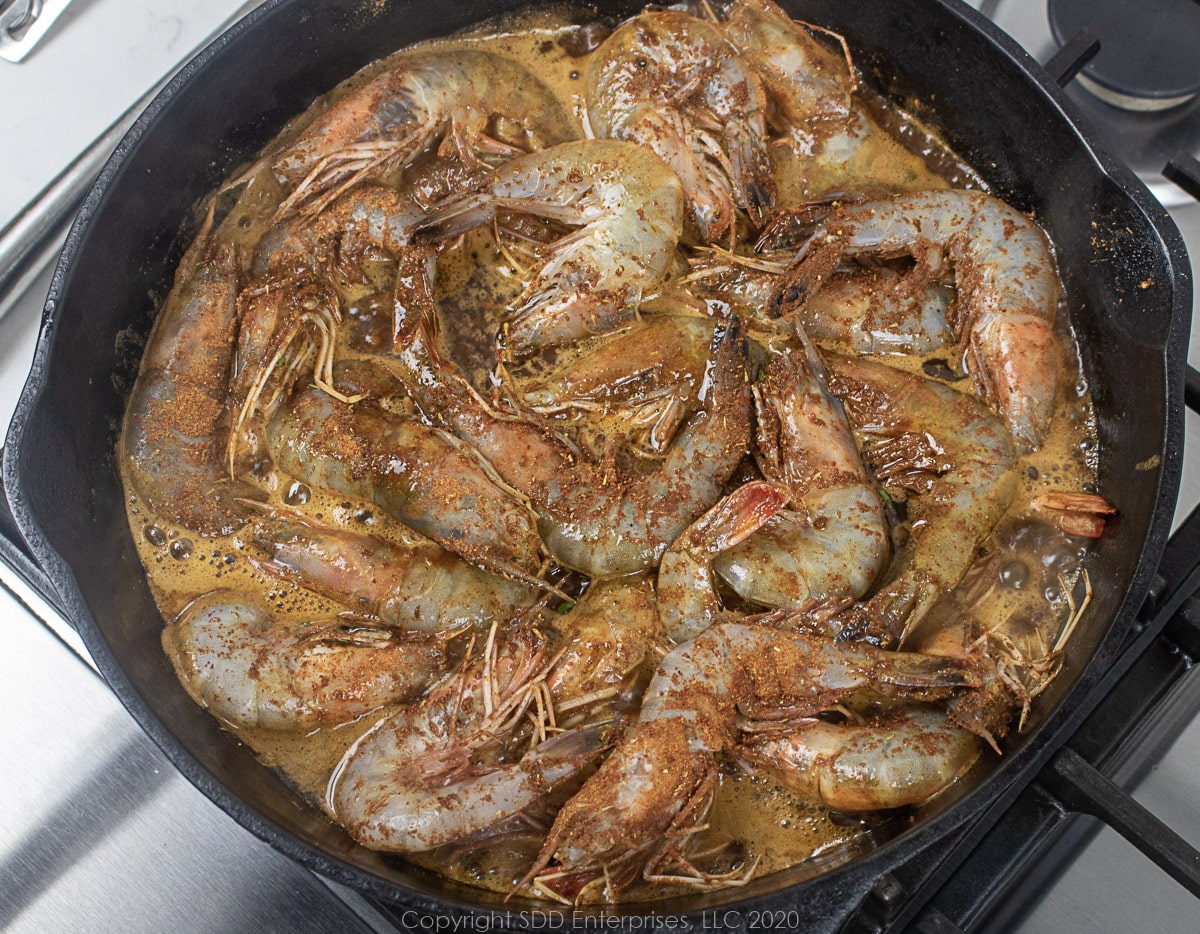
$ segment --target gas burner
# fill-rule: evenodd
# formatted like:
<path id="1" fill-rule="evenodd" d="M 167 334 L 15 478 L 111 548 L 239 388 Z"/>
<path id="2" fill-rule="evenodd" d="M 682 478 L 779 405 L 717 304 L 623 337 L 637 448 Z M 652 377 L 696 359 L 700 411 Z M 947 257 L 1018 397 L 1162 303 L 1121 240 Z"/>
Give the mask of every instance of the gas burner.
<path id="1" fill-rule="evenodd" d="M 1164 206 L 1199 213 L 1189 196 L 1161 174 L 1164 166 L 1181 151 L 1200 156 L 1200 55 L 1195 54 L 1200 30 L 1200 0 L 1048 0 L 1046 7 L 1026 0 L 971 0 L 972 4 L 1007 32 L 1037 60 L 1044 63 L 1082 30 L 1099 39 L 1099 51 L 1066 90 L 1104 145 L 1131 167 Z M 1157 33 L 1163 40 L 1156 45 L 1149 37 Z"/>
<path id="2" fill-rule="evenodd" d="M 1143 0 L 1137 4 L 1122 0 L 1048 0 L 1049 25 L 1060 46 L 1084 29 L 1100 40 L 1100 54 L 1079 74 L 1080 83 L 1103 102 L 1122 109 L 1141 112 L 1167 110 L 1191 102 L 1200 90 L 1200 55 L 1197 50 L 1197 38 L 1200 34 L 1200 4 L 1193 0 Z"/>

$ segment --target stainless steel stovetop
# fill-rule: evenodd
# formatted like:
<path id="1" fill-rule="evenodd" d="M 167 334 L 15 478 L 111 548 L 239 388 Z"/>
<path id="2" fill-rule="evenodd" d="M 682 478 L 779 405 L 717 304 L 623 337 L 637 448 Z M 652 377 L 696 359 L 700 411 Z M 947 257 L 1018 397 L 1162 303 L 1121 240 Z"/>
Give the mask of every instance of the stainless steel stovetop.
<path id="1" fill-rule="evenodd" d="M 148 740 L 90 667 L 80 641 L 46 604 L 17 577 L 0 567 L 6 592 L 0 592 L 0 745 L 7 763 L 0 775 L 0 927 L 15 932 L 74 931 L 261 931 L 396 930 L 360 897 L 307 871 L 250 835 L 186 782 Z M 111 122 L 238 6 L 241 0 L 76 0 L 25 63 L 0 65 L 0 226 L 5 223 Z M 1190 931 L 1196 929 L 1197 902 L 1115 833 L 1104 828 L 1024 918 L 1020 932 Z M 1196 847 L 1200 843 L 1200 716 L 1137 787 L 1134 795 Z M 49 276 L 46 272 L 0 323 L 0 425 L 6 425 L 28 367 Z M 1042 62 L 1053 51 L 1042 0 L 973 0 Z M 1200 502 L 1200 419 L 1188 413 L 1184 489 L 1175 515 L 1178 523 Z M 1170 207 L 1193 256 L 1200 256 L 1200 208 L 1164 185 L 1154 190 Z M 1189 360 L 1200 366 L 1200 326 L 1194 324 Z M 414 929 L 435 930 L 436 918 L 406 918 Z M 1190 150 L 1200 156 L 1200 138 Z"/>

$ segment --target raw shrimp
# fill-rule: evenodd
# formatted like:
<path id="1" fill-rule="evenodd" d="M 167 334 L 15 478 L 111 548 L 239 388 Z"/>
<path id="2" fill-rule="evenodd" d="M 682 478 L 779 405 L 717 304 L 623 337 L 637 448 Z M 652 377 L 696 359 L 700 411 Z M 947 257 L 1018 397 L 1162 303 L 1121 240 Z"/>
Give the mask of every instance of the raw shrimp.
<path id="1" fill-rule="evenodd" d="M 1003 522 L 987 540 L 987 555 L 975 563 L 958 587 L 936 606 L 909 640 L 918 651 L 945 656 L 975 659 L 984 682 L 980 689 L 955 697 L 946 708 L 956 724 L 975 733 L 999 751 L 998 742 L 1008 733 L 1015 710 L 1020 709 L 1019 729 L 1023 727 L 1033 699 L 1053 681 L 1062 667 L 1064 648 L 1090 604 L 1092 594 L 1089 574 L 1080 567 L 1087 550 L 1078 540 L 1036 517 L 1027 516 Z M 1047 603 L 1031 611 L 1013 611 L 1011 601 L 1014 588 L 1045 595 Z M 1028 561 L 1030 551 L 1042 555 L 1042 561 Z M 1052 597 L 1056 588 L 1061 588 L 1061 597 Z"/>
<path id="2" fill-rule="evenodd" d="M 536 349 L 610 331 L 632 322 L 641 298 L 655 290 L 664 277 L 682 232 L 683 203 L 679 181 L 657 157 L 630 143 L 601 140 L 568 142 L 512 161 L 492 173 L 484 191 L 434 207 L 423 226 L 437 236 L 448 237 L 493 220 L 500 211 L 524 213 L 569 225 L 576 229 L 540 249 L 544 255 L 523 292 L 511 304 L 512 317 L 504 325 L 501 340 L 503 351 L 519 358 Z"/>
<path id="3" fill-rule="evenodd" d="M 356 267 L 364 249 L 371 244 L 393 259 L 400 259 L 410 247 L 411 234 L 424 213 L 410 198 L 386 187 L 366 186 L 345 195 L 314 219 L 293 217 L 278 224 L 262 238 L 251 267 L 254 277 L 239 296 L 240 316 L 237 349 L 230 391 L 230 407 L 237 413 L 228 439 L 227 456 L 230 473 L 235 473 L 238 449 L 247 440 L 255 415 L 271 416 L 309 360 L 313 361 L 313 383 L 325 392 L 347 403 L 355 400 L 338 392 L 333 385 L 334 348 L 341 321 L 340 301 L 335 285 L 334 263 L 339 253 L 345 266 Z"/>
<path id="4" fill-rule="evenodd" d="M 745 345 L 737 317 L 715 329 L 698 412 L 691 416 L 653 469 L 616 472 L 611 461 L 592 462 L 562 438 L 525 416 L 500 412 L 484 401 L 437 352 L 433 310 L 426 308 L 407 338 L 407 345 L 398 357 L 402 378 L 427 417 L 445 424 L 486 459 L 507 484 L 527 496 L 539 514 L 539 530 L 549 552 L 558 562 L 593 577 L 614 577 L 653 567 L 680 532 L 721 497 L 722 488 L 744 454 L 749 442 L 749 391 L 745 370 Z"/>
<path id="5" fill-rule="evenodd" d="M 265 561 L 248 555 L 247 560 L 261 572 L 284 578 L 394 626 L 445 634 L 465 628 L 481 629 L 496 619 L 510 617 L 515 610 L 533 604 L 541 592 L 531 585 L 497 576 L 466 562 L 434 542 L 412 534 L 398 543 L 375 536 L 322 526 L 307 519 L 273 509 L 255 523 L 251 543 L 269 557 Z"/>
<path id="6" fill-rule="evenodd" d="M 766 88 L 768 123 L 773 136 L 770 151 L 778 205 L 793 205 L 835 192 L 855 191 L 883 197 L 897 190 L 920 190 L 947 186 L 945 180 L 928 168 L 921 153 L 911 151 L 872 116 L 872 109 L 862 101 L 850 53 L 843 36 L 810 24 L 793 21 L 773 0 L 736 0 L 727 6 L 719 28 Z"/>
<path id="7" fill-rule="evenodd" d="M 842 129 L 850 119 L 852 110 L 851 96 L 857 84 L 845 48 L 834 52 L 813 36 L 814 28 L 794 21 L 771 0 L 735 0 L 726 10 L 720 29 L 740 53 L 745 63 L 756 72 L 765 87 L 772 127 L 789 137 L 795 150 L 810 155 L 819 151 L 825 139 Z M 841 42 L 841 37 L 828 33 L 833 38 Z"/>
<path id="8" fill-rule="evenodd" d="M 751 482 L 742 485 L 720 501 L 682 533 L 665 552 L 660 562 L 657 587 L 659 615 L 666 635 L 676 643 L 685 642 L 717 623 L 733 617 L 724 608 L 716 590 L 712 566 L 714 558 L 758 531 L 783 510 L 791 496 L 784 485 L 765 482 Z"/>
<path id="9" fill-rule="evenodd" d="M 946 317 L 954 299 L 954 291 L 936 272 L 919 267 L 907 272 L 879 263 L 839 270 L 824 278 L 818 291 L 809 293 L 789 311 L 789 317 L 798 322 L 813 341 L 843 352 L 862 354 L 929 354 L 953 343 L 955 337 Z M 758 243 L 754 257 L 713 249 L 690 258 L 691 271 L 680 280 L 699 296 L 725 302 L 759 329 L 768 326 L 770 310 L 781 303 L 779 284 L 797 251 L 794 243 L 789 250 L 770 227 Z M 794 213 L 803 218 L 814 212 L 827 215 L 828 209 L 817 203 L 779 216 L 772 224 L 786 225 Z M 812 231 L 811 221 L 802 228 Z"/>
<path id="10" fill-rule="evenodd" d="M 966 361 L 979 394 L 1003 416 L 1010 430 L 1024 450 L 1036 449 L 1046 434 L 1057 399 L 1063 355 L 1053 327 L 1061 291 L 1054 255 L 1043 231 L 1026 215 L 993 197 L 977 191 L 955 190 L 896 196 L 889 200 L 849 206 L 835 213 L 813 235 L 781 290 L 784 307 L 792 307 L 817 290 L 842 257 L 872 254 L 884 256 L 908 254 L 935 270 L 947 259 L 953 266 L 957 299 L 950 311 L 952 328 L 965 349 Z"/>
<path id="11" fill-rule="evenodd" d="M 384 512 L 482 568 L 526 580 L 536 577 L 543 561 L 535 517 L 528 505 L 499 486 L 494 475 L 469 448 L 444 431 L 427 426 L 415 416 L 393 415 L 366 399 L 350 405 L 319 389 L 303 388 L 268 422 L 267 437 L 276 466 L 311 486 L 376 503 Z"/>
<path id="12" fill-rule="evenodd" d="M 949 786 L 977 760 L 981 751 L 980 737 L 956 725 L 943 709 L 912 705 L 839 724 L 815 718 L 782 730 L 772 729 L 744 740 L 732 753 L 745 768 L 771 778 L 801 798 L 840 811 L 866 811 L 922 804 Z"/>
<path id="13" fill-rule="evenodd" d="M 800 610 L 857 599 L 869 590 L 890 557 L 889 529 L 883 501 L 862 460 L 842 406 L 826 387 L 822 363 L 801 331 L 802 348 L 777 350 L 754 389 L 757 413 L 757 459 L 764 476 L 785 486 L 790 493 L 791 507 L 770 520 L 763 529 L 716 557 L 714 567 L 741 597 L 763 606 Z"/>
<path id="14" fill-rule="evenodd" d="M 908 500 L 910 535 L 892 566 L 891 579 L 868 602 L 850 611 L 865 620 L 869 633 L 901 643 L 941 596 L 955 587 L 972 564 L 978 548 L 1008 508 L 1018 488 L 1014 441 L 1002 422 L 975 398 L 938 383 L 869 360 L 829 355 L 830 388 L 846 406 L 851 422 L 864 445 L 864 456 L 880 483 L 920 494 Z"/>
<path id="15" fill-rule="evenodd" d="M 339 194 L 356 184 L 406 164 L 441 142 L 463 161 L 482 166 L 579 136 L 555 95 L 519 63 L 481 50 L 447 52 L 413 52 L 395 59 L 387 70 L 341 95 L 280 149 L 271 150 L 226 188 L 242 183 L 269 166 L 284 184 L 294 188 L 280 209 L 281 216 L 303 206 L 308 214 L 318 214 Z"/>
<path id="16" fill-rule="evenodd" d="M 761 222 L 774 200 L 774 185 L 766 145 L 765 96 L 759 80 L 711 24 L 679 11 L 644 12 L 623 24 L 597 49 L 588 70 L 587 103 L 590 127 L 598 137 L 627 140 L 648 147 L 678 175 L 702 241 L 715 243 L 733 227 L 735 205 L 745 209 L 755 224 Z"/>
<path id="17" fill-rule="evenodd" d="M 125 414 L 119 449 L 133 487 L 153 510 L 203 534 L 228 534 L 246 522 L 240 499 L 259 495 L 249 484 L 230 478 L 222 466 L 223 432 L 227 425 L 227 394 L 237 317 L 238 263 L 234 248 L 214 240 L 203 230 L 182 261 L 173 288 L 155 322 Z"/>
<path id="18" fill-rule="evenodd" d="M 572 779 L 594 758 L 601 735 L 600 728 L 566 732 L 547 740 L 539 730 L 534 737 L 543 739 L 514 761 L 476 762 L 480 755 L 503 745 L 534 709 L 545 709 L 546 643 L 531 626 L 521 625 L 500 640 L 493 626 L 484 653 L 439 683 L 424 699 L 381 721 L 348 750 L 330 779 L 327 801 L 331 811 L 357 841 L 373 849 L 404 853 L 420 852 L 490 828 L 536 804 L 550 789 Z"/>
<path id="19" fill-rule="evenodd" d="M 954 335 L 946 318 L 953 301 L 953 291 L 940 281 L 922 283 L 885 269 L 866 269 L 847 275 L 838 274 L 830 278 L 797 311 L 797 319 L 814 341 L 848 353 L 877 355 L 889 353 L 927 355 L 953 343 Z"/>
<path id="20" fill-rule="evenodd" d="M 222 589 L 191 602 L 163 631 L 163 644 L 187 690 L 212 713 L 232 725 L 280 730 L 304 730 L 351 721 L 384 704 L 415 697 L 440 671 L 444 662 L 441 642 L 425 634 L 410 634 L 396 628 L 348 616 L 290 624 L 273 621 L 271 612 L 252 596 Z"/>
<path id="21" fill-rule="evenodd" d="M 883 651 L 864 644 L 849 644 L 782 631 L 766 624 L 724 623 L 712 627 L 666 656 L 646 691 L 639 719 L 596 773 L 562 809 L 527 880 L 536 878 L 551 887 L 556 876 L 583 872 L 619 878 L 630 863 L 646 867 L 647 873 L 660 874 L 675 853 L 673 836 L 686 838 L 689 828 L 677 825 L 682 814 L 699 823 L 704 815 L 688 805 L 694 796 L 706 796 L 715 775 L 715 756 L 733 747 L 738 738 L 739 710 L 786 708 L 792 717 L 813 716 L 851 695 L 935 701 L 979 680 L 957 660 Z M 552 860 L 559 865 L 545 873 Z"/>
<path id="22" fill-rule="evenodd" d="M 614 334 L 559 350 L 552 366 L 520 378 L 517 394 L 527 411 L 571 419 L 604 418 L 615 428 L 645 438 L 640 447 L 650 455 L 661 454 L 697 403 L 715 324 L 712 320 L 692 315 L 664 313 L 645 314 L 645 308 L 637 323 Z"/>
<path id="23" fill-rule="evenodd" d="M 656 649 L 663 639 L 656 609 L 653 579 L 648 576 L 632 576 L 608 581 L 592 582 L 577 603 L 555 621 L 563 647 L 557 654 L 546 681 L 551 693 L 557 726 L 561 728 L 622 714 L 640 700 L 641 672 L 648 678 L 648 662 L 659 658 Z"/>

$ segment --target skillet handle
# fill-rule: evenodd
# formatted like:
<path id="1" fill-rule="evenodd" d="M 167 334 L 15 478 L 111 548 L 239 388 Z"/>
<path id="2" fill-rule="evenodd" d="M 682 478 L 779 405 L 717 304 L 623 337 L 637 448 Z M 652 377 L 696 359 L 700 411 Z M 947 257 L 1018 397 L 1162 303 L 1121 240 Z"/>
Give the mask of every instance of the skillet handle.
<path id="1" fill-rule="evenodd" d="M 1200 852 L 1070 747 L 1062 747 L 1037 779 L 1070 810 L 1088 814 L 1100 818 L 1195 896 L 1200 897 Z"/>
<path id="2" fill-rule="evenodd" d="M 63 607 L 63 603 L 49 577 L 37 562 L 24 539 L 15 521 L 4 487 L 0 483 L 0 559 L 60 614 L 69 623 L 71 618 Z M 0 448 L 0 459 L 4 449 Z"/>

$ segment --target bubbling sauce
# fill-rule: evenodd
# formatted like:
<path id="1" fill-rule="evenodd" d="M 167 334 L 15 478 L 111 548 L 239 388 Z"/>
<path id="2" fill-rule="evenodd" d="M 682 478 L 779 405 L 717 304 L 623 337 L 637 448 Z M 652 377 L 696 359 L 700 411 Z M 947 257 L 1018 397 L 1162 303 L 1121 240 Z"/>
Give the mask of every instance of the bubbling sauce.
<path id="1" fill-rule="evenodd" d="M 1067 358 L 1067 386 L 1046 441 L 1020 462 L 1021 487 L 1007 516 L 979 549 L 979 558 L 965 580 L 930 616 L 970 613 L 990 626 L 1001 626 L 1032 655 L 1046 653 L 1068 611 L 1064 591 L 1076 585 L 1087 548 L 1084 540 L 1065 534 L 1032 505 L 1045 492 L 1094 490 L 1098 454 L 1092 405 L 1066 314 L 1058 315 L 1059 336 Z M 699 850 L 710 842 L 716 852 L 708 871 L 739 873 L 752 865 L 756 877 L 809 861 L 817 868 L 832 854 L 852 854 L 886 832 L 893 815 L 843 815 L 802 800 L 766 779 L 725 763 L 719 772 L 719 787 Z M 203 536 L 152 512 L 127 479 L 129 522 L 156 601 L 168 622 L 199 595 L 220 589 L 259 594 L 280 626 L 333 616 L 345 608 L 294 583 L 266 576 L 251 562 L 256 548 L 245 531 L 223 536 Z M 920 124 L 890 103 L 871 97 L 869 110 L 878 117 L 857 158 L 822 175 L 782 146 L 775 149 L 780 202 L 798 204 L 838 191 L 859 190 L 871 194 L 986 185 Z M 454 360 L 481 391 L 496 372 L 494 340 L 508 304 L 522 289 L 522 271 L 500 234 L 487 226 L 468 234 L 439 256 L 436 297 Z M 479 31 L 428 44 L 430 50 L 484 49 L 524 64 L 555 92 L 582 136 L 586 112 L 585 81 L 590 57 L 609 31 L 600 23 L 575 24 L 560 10 L 514 17 Z M 328 810 L 326 791 L 334 768 L 353 743 L 397 705 L 338 726 L 295 732 L 230 726 L 267 766 L 277 769 L 316 806 Z M 523 876 L 539 850 L 543 837 L 525 827 L 509 828 L 494 836 L 450 845 L 405 858 L 465 883 L 505 893 Z M 405 545 L 413 536 L 373 503 L 324 492 L 266 463 L 252 479 L 267 505 L 294 510 L 320 523 Z M 337 286 L 345 317 L 337 354 L 343 359 L 385 352 L 392 338 L 390 283 L 396 269 L 386 258 L 366 257 L 365 284 L 342 279 Z M 251 250 L 265 232 L 286 192 L 265 170 L 227 208 L 216 235 Z M 621 423 L 575 414 L 556 415 L 558 428 L 589 450 L 600 450 L 623 430 Z M 586 341 L 526 363 L 509 377 L 533 394 L 550 372 L 581 358 L 590 347 Z M 334 102 L 390 66 L 385 58 L 332 91 L 286 129 L 280 140 L 292 138 Z M 424 201 L 434 201 L 448 181 L 418 165 L 391 169 L 379 182 L 418 188 Z M 946 377 L 960 389 L 968 386 L 943 354 L 926 357 L 888 357 L 888 362 L 921 375 Z M 677 887 L 636 884 L 622 896 L 631 900 L 675 894 Z M 569 603 L 543 610 L 547 627 L 555 629 L 569 613 Z M 182 650 L 167 629 L 163 646 L 178 666 Z M 902 519 L 905 491 L 884 486 Z M 387 404 L 405 411 L 407 402 L 398 397 Z M 870 167 L 866 182 L 855 174 Z M 561 586 L 580 586 L 568 576 Z"/>

